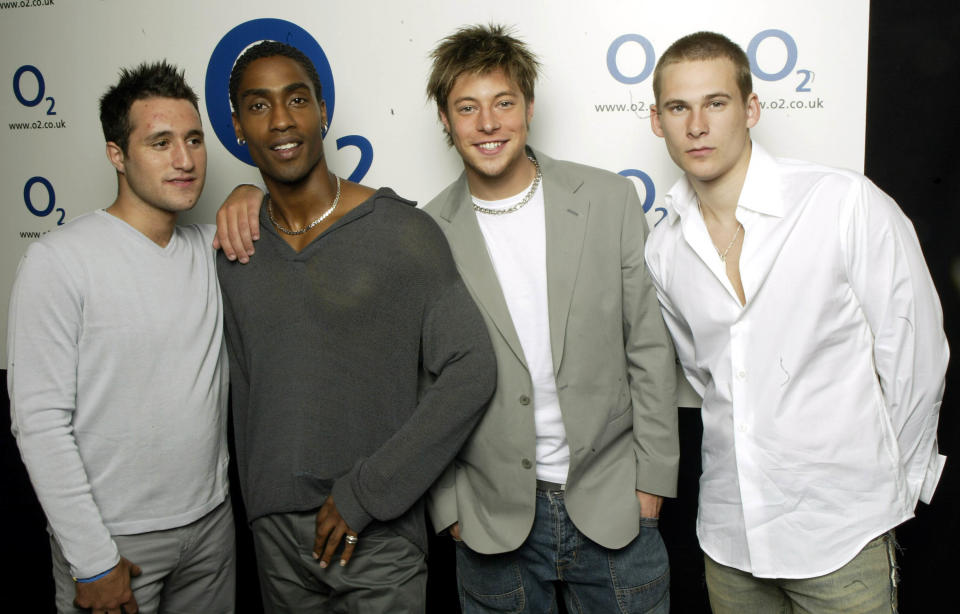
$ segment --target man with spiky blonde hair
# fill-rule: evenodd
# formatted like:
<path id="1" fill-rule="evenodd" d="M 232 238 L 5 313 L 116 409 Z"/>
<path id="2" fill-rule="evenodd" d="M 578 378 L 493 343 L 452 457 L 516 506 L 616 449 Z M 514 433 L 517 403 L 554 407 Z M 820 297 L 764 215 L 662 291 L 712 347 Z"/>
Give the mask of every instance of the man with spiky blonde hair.
<path id="1" fill-rule="evenodd" d="M 669 607 L 669 576 L 666 552 L 656 525 L 662 496 L 675 496 L 678 453 L 673 352 L 642 257 L 647 227 L 637 192 L 628 179 L 598 169 L 552 159 L 527 145 L 539 64 L 528 47 L 500 25 L 466 27 L 443 39 L 432 53 L 433 68 L 426 91 L 436 104 L 448 141 L 463 159 L 464 173 L 425 207 L 445 232 L 459 270 L 485 318 L 498 360 L 498 387 L 481 422 L 431 494 L 430 511 L 435 527 L 457 539 L 457 567 L 463 612 L 555 612 L 557 585 L 570 612 L 667 612 Z"/>

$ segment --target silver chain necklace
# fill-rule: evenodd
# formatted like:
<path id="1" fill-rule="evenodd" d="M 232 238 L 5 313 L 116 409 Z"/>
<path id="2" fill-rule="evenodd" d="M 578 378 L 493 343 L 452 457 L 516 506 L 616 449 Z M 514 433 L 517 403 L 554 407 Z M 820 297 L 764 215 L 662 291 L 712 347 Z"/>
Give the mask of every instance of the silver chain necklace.
<path id="1" fill-rule="evenodd" d="M 730 250 L 734 244 L 742 228 L 742 223 L 738 223 L 738 226 L 730 242 L 722 253 L 715 247 L 720 258 L 722 262 L 726 263 L 726 257 Z"/>
<path id="2" fill-rule="evenodd" d="M 473 207 L 476 212 L 491 215 L 502 215 L 511 213 L 517 211 L 530 201 L 536 192 L 541 182 L 542 175 L 539 163 L 534 157 L 527 155 L 528 159 L 535 165 L 536 171 L 535 178 L 530 188 L 521 201 L 511 207 L 504 209 L 492 209 L 483 207 L 474 202 Z"/>
<path id="3" fill-rule="evenodd" d="M 272 200 L 268 194 L 268 204 L 267 208 L 268 216 L 271 222 L 277 230 L 285 234 L 295 236 L 304 234 L 314 228 L 330 215 L 337 208 L 341 194 L 341 182 L 339 176 L 335 176 L 337 188 L 336 195 L 329 208 L 317 218 L 306 226 L 298 230 L 291 230 L 284 227 L 274 218 L 272 204 Z"/>
<path id="4" fill-rule="evenodd" d="M 742 228 L 742 223 L 738 222 L 738 226 L 734 234 L 726 248 L 722 251 L 714 245 L 715 248 L 722 262 L 725 263 L 727 255 L 733 246 Z M 698 209 L 706 225 L 706 221 L 703 215 L 702 207 L 698 195 L 697 198 Z"/>

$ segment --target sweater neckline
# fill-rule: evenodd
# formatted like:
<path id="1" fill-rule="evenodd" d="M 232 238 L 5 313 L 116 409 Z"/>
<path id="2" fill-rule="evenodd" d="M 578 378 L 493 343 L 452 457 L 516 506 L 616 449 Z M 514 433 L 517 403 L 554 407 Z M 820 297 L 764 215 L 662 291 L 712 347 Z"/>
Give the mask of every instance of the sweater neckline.
<path id="1" fill-rule="evenodd" d="M 261 228 L 275 237 L 280 244 L 279 253 L 285 259 L 293 261 L 309 257 L 310 253 L 329 236 L 352 222 L 365 216 L 374 210 L 377 199 L 384 196 L 396 196 L 392 189 L 385 187 L 380 187 L 371 195 L 315 237 L 298 252 L 288 244 L 273 226 L 267 214 L 267 200 L 270 194 L 264 194 L 260 211 L 260 220 Z"/>
<path id="2" fill-rule="evenodd" d="M 170 239 L 165 246 L 161 246 L 148 237 L 142 232 L 128 223 L 127 221 L 108 212 L 104 209 L 99 209 L 94 212 L 109 221 L 113 224 L 122 229 L 123 232 L 133 240 L 139 242 L 155 253 L 162 256 L 169 257 L 176 249 L 179 239 L 180 229 L 178 225 L 174 226 Z"/>

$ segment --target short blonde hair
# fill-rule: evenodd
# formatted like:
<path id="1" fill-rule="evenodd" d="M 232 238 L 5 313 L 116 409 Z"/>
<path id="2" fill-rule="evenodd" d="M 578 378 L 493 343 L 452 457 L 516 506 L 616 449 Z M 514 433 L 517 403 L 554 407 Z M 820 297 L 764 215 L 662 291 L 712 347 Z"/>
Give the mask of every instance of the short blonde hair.
<path id="1" fill-rule="evenodd" d="M 682 37 L 670 45 L 657 62 L 653 76 L 653 89 L 656 102 L 659 106 L 662 87 L 662 73 L 667 66 L 684 61 L 697 61 L 727 58 L 734 64 L 736 81 L 744 103 L 753 91 L 750 64 L 747 55 L 740 47 L 725 36 L 714 32 L 702 31 Z"/>

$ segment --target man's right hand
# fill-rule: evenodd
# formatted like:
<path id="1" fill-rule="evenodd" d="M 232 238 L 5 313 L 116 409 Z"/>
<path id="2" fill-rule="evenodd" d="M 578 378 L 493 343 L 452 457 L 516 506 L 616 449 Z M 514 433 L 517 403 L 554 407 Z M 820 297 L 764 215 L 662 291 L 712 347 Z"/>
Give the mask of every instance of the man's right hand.
<path id="1" fill-rule="evenodd" d="M 259 240 L 259 213 L 264 193 L 254 185 L 243 184 L 236 187 L 221 206 L 216 215 L 217 232 L 213 244 L 214 249 L 222 249 L 229 260 L 238 260 L 242 263 L 247 263 L 254 252 L 254 241 Z"/>
<path id="2" fill-rule="evenodd" d="M 453 524 L 449 527 L 448 531 L 451 537 L 456 541 L 462 541 L 460 537 L 459 522 Z"/>
<path id="3" fill-rule="evenodd" d="M 130 578 L 141 575 L 141 569 L 121 556 L 119 563 L 105 576 L 95 581 L 86 583 L 76 582 L 75 587 L 76 594 L 74 604 L 78 608 L 91 610 L 93 614 L 138 614 L 138 605 L 130 586 Z"/>

